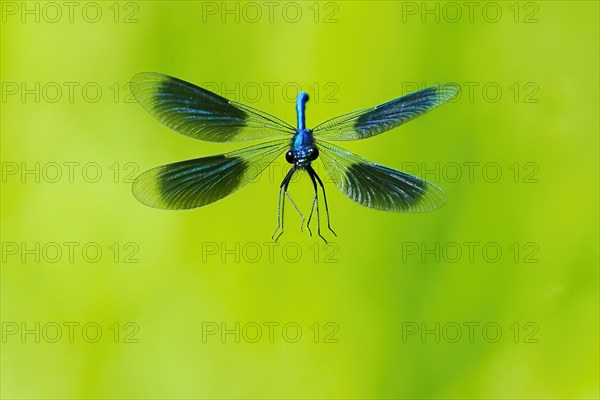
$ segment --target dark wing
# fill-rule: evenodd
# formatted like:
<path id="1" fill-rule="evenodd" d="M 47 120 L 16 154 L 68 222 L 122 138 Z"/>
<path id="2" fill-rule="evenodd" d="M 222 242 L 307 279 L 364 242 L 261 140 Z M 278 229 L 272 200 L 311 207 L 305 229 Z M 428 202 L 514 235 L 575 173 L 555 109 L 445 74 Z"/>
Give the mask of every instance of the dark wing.
<path id="1" fill-rule="evenodd" d="M 364 206 L 380 210 L 409 213 L 431 211 L 443 206 L 446 201 L 446 196 L 442 189 L 433 184 L 414 176 L 373 163 L 333 144 L 324 142 L 318 142 L 319 154 L 329 175 L 339 190 L 352 200 Z"/>
<path id="2" fill-rule="evenodd" d="M 219 142 L 252 140 L 294 134 L 296 130 L 291 125 L 273 116 L 242 104 L 230 101 L 225 98 L 187 82 L 164 74 L 152 72 L 139 73 L 133 77 L 130 85 L 132 93 L 136 99 L 151 115 L 170 128 L 187 136 L 206 141 Z"/>
<path id="3" fill-rule="evenodd" d="M 218 200 L 234 192 L 256 177 L 285 149 L 289 147 L 289 139 L 279 140 L 248 147 L 225 154 L 184 161 L 157 167 L 144 172 L 135 180 L 132 186 L 132 191 L 135 197 L 142 203 L 152 207 L 164 209 L 189 209 L 203 206 Z"/>
<path id="4" fill-rule="evenodd" d="M 460 89 L 459 84 L 447 83 L 424 89 L 404 96 L 381 105 L 368 109 L 351 112 L 321 123 L 313 129 L 314 138 L 337 141 L 355 140 L 362 139 L 377 135 L 387 131 L 409 121 L 446 102 L 456 96 Z"/>

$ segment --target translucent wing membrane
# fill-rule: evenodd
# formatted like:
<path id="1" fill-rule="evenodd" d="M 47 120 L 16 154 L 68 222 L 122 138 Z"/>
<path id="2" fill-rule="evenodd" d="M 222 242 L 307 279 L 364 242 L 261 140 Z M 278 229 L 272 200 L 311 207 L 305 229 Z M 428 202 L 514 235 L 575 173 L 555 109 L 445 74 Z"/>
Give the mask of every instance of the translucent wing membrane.
<path id="1" fill-rule="evenodd" d="M 414 176 L 373 163 L 337 146 L 323 142 L 318 142 L 320 156 L 328 173 L 339 190 L 352 200 L 364 206 L 380 210 L 409 213 L 431 211 L 444 205 L 446 201 L 446 196 L 442 189 L 433 184 Z"/>
<path id="2" fill-rule="evenodd" d="M 296 133 L 294 127 L 275 117 L 245 105 L 231 101 L 225 98 L 187 82 L 167 75 L 151 72 L 136 74 L 131 80 L 131 91 L 136 99 L 151 115 L 170 128 L 180 133 L 200 140 L 216 142 L 241 141 L 261 139 Z"/>
<path id="3" fill-rule="evenodd" d="M 164 209 L 188 209 L 200 207 L 218 200 L 234 192 L 256 177 L 285 149 L 289 147 L 289 140 L 283 139 L 248 147 L 225 154 L 179 162 L 157 167 L 142 173 L 133 184 L 132 190 L 135 197 L 141 202 L 152 207 Z"/>
<path id="4" fill-rule="evenodd" d="M 399 98 L 378 106 L 345 114 L 320 124 L 313 129 L 314 137 L 319 139 L 341 141 L 363 139 L 380 134 L 407 122 L 446 102 L 456 96 L 460 89 L 460 85 L 449 83 L 428 88 Z"/>

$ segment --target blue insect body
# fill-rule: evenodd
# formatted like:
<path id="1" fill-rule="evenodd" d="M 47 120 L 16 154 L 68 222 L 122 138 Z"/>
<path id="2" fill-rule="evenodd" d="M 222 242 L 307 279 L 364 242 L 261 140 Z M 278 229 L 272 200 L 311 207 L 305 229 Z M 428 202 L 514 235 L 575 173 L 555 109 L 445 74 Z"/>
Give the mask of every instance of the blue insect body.
<path id="1" fill-rule="evenodd" d="M 305 106 L 307 101 L 309 97 L 307 93 L 301 91 L 297 96 L 296 104 L 297 120 L 297 127 L 298 131 L 306 129 L 305 122 Z"/>
<path id="2" fill-rule="evenodd" d="M 317 182 L 322 189 L 324 202 L 327 215 L 328 228 L 335 236 L 335 232 L 331 229 L 329 213 L 324 186 L 320 178 L 311 166 L 311 162 L 315 161 L 318 157 L 319 152 L 314 140 L 313 135 L 311 130 L 305 128 L 305 105 L 309 97 L 306 92 L 300 92 L 297 97 L 296 106 L 298 126 L 296 132 L 292 138 L 290 150 L 286 154 L 286 161 L 293 165 L 285 177 L 280 186 L 280 190 L 278 202 L 278 225 L 273 235 L 274 238 L 278 230 L 281 229 L 280 233 L 275 239 L 276 241 L 283 232 L 283 219 L 285 199 L 281 196 L 285 194 L 301 217 L 302 221 L 301 228 L 304 223 L 304 216 L 296 205 L 287 191 L 291 178 L 296 170 L 306 170 L 312 182 L 314 190 L 314 195 L 310 213 L 307 223 L 307 227 L 312 236 L 310 224 L 315 206 L 317 207 L 318 235 L 327 243 L 326 239 L 321 235 Z"/>
<path id="3" fill-rule="evenodd" d="M 291 141 L 291 147 L 289 151 L 286 155 L 286 160 L 290 163 L 294 164 L 298 167 L 305 167 L 311 164 L 309 163 L 315 160 L 318 155 L 318 151 L 313 138 L 312 131 L 305 128 L 305 105 L 309 98 L 307 92 L 300 92 L 297 97 L 296 106 L 298 126 L 296 132 Z"/>
<path id="4" fill-rule="evenodd" d="M 301 217 L 304 226 L 304 216 L 288 193 L 289 182 L 296 171 L 302 170 L 308 173 L 314 189 L 313 201 L 306 225 L 311 235 L 310 222 L 316 209 L 318 235 L 325 241 L 320 228 L 319 187 L 321 191 L 329 230 L 335 235 L 330 224 L 329 211 L 324 184 L 310 163 L 321 159 L 328 174 L 339 190 L 352 200 L 366 207 L 393 212 L 420 212 L 433 210 L 442 206 L 446 199 L 444 192 L 437 186 L 417 177 L 373 163 L 329 142 L 364 139 L 385 132 L 411 120 L 455 97 L 461 88 L 455 84 L 444 84 L 424 89 L 374 107 L 348 113 L 326 121 L 311 129 L 306 128 L 305 107 L 309 97 L 304 91 L 298 94 L 296 104 L 297 128 L 271 115 L 240 103 L 234 102 L 182 80 L 159 73 L 140 73 L 132 79 L 132 92 L 137 101 L 152 115 L 165 125 L 180 133 L 200 140 L 220 142 L 252 140 L 270 138 L 274 140 L 224 154 L 185 161 L 156 167 L 141 174 L 133 183 L 132 190 L 135 197 L 148 206 L 166 209 L 189 209 L 207 205 L 232 193 L 260 174 L 264 168 L 284 151 L 286 160 L 292 166 L 280 185 L 278 201 L 278 225 L 273 235 L 276 241 L 283 233 L 285 202 L 287 197 Z"/>

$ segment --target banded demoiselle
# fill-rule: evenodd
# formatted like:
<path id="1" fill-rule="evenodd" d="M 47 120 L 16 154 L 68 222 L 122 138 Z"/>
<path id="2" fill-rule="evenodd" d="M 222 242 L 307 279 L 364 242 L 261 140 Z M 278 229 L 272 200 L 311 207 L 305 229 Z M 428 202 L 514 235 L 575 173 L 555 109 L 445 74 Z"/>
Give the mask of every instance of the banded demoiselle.
<path id="1" fill-rule="evenodd" d="M 418 91 L 377 106 L 352 112 L 330 119 L 308 130 L 305 123 L 305 105 L 309 98 L 307 92 L 300 92 L 296 99 L 297 127 L 293 126 L 269 114 L 251 107 L 225 98 L 188 82 L 161 73 L 148 72 L 135 75 L 132 80 L 131 90 L 136 100 L 153 116 L 168 127 L 179 133 L 200 140 L 216 142 L 233 142 L 266 139 L 270 141 L 223 154 L 184 161 L 156 167 L 141 174 L 133 183 L 132 190 L 135 197 L 148 206 L 164 209 L 192 209 L 212 203 L 234 192 L 256 177 L 283 152 L 291 167 L 279 186 L 278 205 L 278 224 L 272 237 L 276 240 L 283 234 L 285 202 L 287 197 L 302 218 L 301 228 L 304 224 L 304 216 L 287 191 L 292 175 L 299 171 L 306 171 L 311 179 L 314 195 L 306 225 L 311 236 L 310 224 L 316 208 L 317 234 L 327 243 L 321 232 L 319 189 L 321 189 L 328 227 L 333 234 L 324 184 L 311 164 L 320 158 L 330 178 L 342 193 L 359 204 L 375 209 L 396 212 L 422 212 L 437 209 L 445 203 L 446 195 L 439 187 L 418 177 L 371 162 L 329 142 L 365 139 L 397 127 L 454 98 L 461 88 L 455 83 L 441 84 Z"/>

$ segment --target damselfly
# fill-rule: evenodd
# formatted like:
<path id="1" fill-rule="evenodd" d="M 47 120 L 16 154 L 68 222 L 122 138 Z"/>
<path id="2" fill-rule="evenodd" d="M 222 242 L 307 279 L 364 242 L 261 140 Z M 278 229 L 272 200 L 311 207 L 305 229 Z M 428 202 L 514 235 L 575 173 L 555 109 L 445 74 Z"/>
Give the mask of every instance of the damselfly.
<path id="1" fill-rule="evenodd" d="M 212 203 L 234 192 L 256 177 L 283 152 L 291 167 L 279 186 L 278 207 L 278 225 L 272 237 L 276 240 L 283 234 L 285 202 L 287 198 L 300 215 L 304 226 L 304 216 L 289 194 L 288 189 L 291 178 L 297 171 L 306 171 L 311 179 L 314 195 L 306 225 L 312 237 L 310 225 L 315 209 L 318 235 L 326 241 L 321 232 L 319 189 L 320 187 L 329 230 L 335 235 L 331 228 L 328 205 L 323 182 L 311 164 L 320 158 L 331 179 L 341 192 L 354 201 L 366 207 L 393 212 L 422 212 L 437 209 L 445 203 L 446 197 L 441 188 L 420 178 L 369 161 L 329 142 L 356 140 L 375 136 L 398 126 L 452 99 L 461 90 L 457 84 L 451 83 L 434 86 L 409 94 L 381 105 L 348 113 L 326 121 L 309 130 L 305 123 L 305 106 L 309 94 L 300 91 L 296 99 L 297 127 L 293 126 L 269 114 L 243 104 L 232 101 L 185 81 L 159 73 L 140 73 L 133 77 L 131 86 L 134 97 L 151 115 L 176 132 L 200 140 L 216 142 L 235 142 L 270 138 L 274 140 L 223 154 L 163 165 L 144 172 L 134 181 L 132 189 L 134 196 L 141 202 L 152 207 L 166 209 L 192 209 Z"/>

